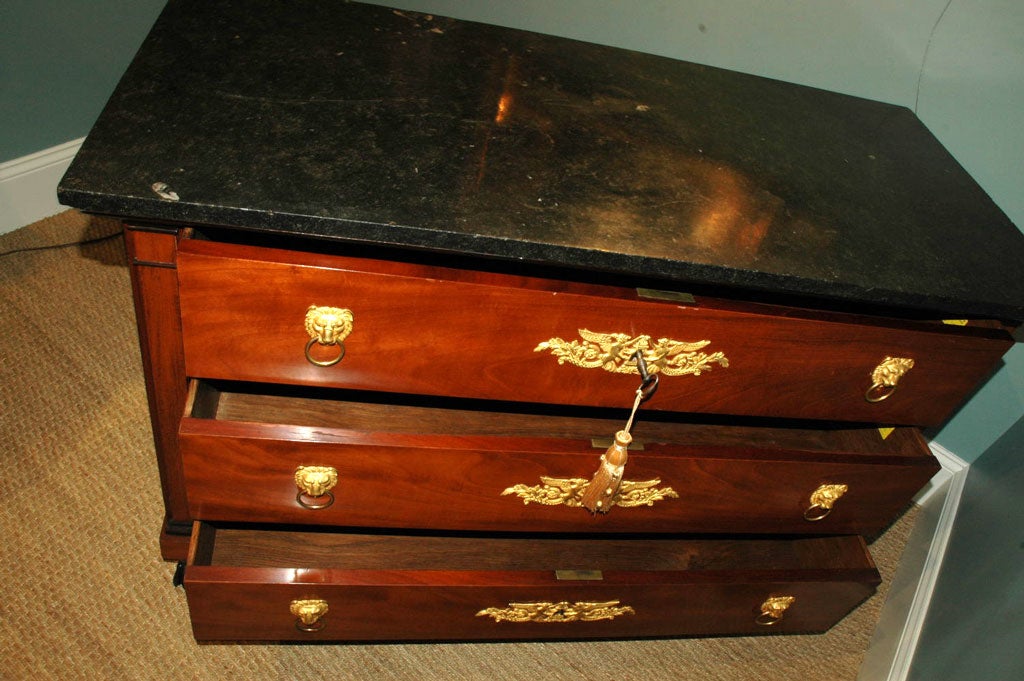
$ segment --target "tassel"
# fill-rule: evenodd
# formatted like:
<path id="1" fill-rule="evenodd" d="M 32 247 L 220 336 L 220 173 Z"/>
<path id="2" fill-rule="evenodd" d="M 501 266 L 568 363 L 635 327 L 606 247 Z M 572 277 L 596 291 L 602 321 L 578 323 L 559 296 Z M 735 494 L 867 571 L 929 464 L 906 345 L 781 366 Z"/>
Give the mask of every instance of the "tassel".
<path id="1" fill-rule="evenodd" d="M 621 485 L 624 468 L 628 458 L 628 447 L 632 441 L 630 431 L 639 406 L 653 395 L 658 385 L 658 376 L 650 374 L 647 369 L 642 350 L 637 350 L 632 357 L 636 360 L 638 371 L 642 378 L 641 386 L 636 390 L 634 402 L 625 428 L 615 434 L 613 443 L 600 458 L 601 464 L 584 490 L 580 498 L 581 505 L 592 513 L 608 513 L 615 502 L 615 498 Z"/>
<path id="2" fill-rule="evenodd" d="M 601 457 L 601 465 L 592 477 L 581 498 L 581 505 L 593 513 L 607 513 L 614 504 L 614 498 L 618 492 L 622 480 L 623 470 L 628 458 L 628 446 L 633 440 L 627 429 L 616 433 L 612 444 Z"/>

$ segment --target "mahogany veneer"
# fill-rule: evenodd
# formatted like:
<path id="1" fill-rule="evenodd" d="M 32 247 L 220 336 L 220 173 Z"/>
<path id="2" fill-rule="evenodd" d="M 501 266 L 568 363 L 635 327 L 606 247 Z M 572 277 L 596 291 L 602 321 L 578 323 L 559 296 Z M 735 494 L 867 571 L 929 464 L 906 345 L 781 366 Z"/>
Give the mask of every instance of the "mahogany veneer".
<path id="1" fill-rule="evenodd" d="M 184 579 L 197 640 L 322 640 L 511 639 L 822 632 L 872 592 L 878 580 L 861 538 L 883 530 L 938 468 L 917 429 L 856 422 L 885 414 L 888 423 L 938 420 L 1003 351 L 1007 333 L 998 323 L 948 324 L 700 298 L 685 304 L 651 299 L 647 292 L 560 277 L 508 275 L 480 268 L 428 266 L 408 252 L 393 260 L 275 248 L 209 240 L 186 228 L 171 242 L 160 231 L 133 231 L 133 242 L 173 243 L 173 264 L 147 265 L 178 285 L 159 337 L 166 382 L 189 376 L 187 391 L 155 392 L 163 413 L 183 402 L 164 460 L 169 523 L 162 546 L 167 558 L 182 558 L 181 527 L 194 520 L 247 523 L 245 527 L 195 525 Z M 624 478 L 659 491 L 651 502 L 592 515 L 571 491 L 557 502 L 540 498 L 588 481 L 610 436 L 621 427 L 639 377 L 562 364 L 538 343 L 566 333 L 610 319 L 631 333 L 721 338 L 713 347 L 729 359 L 693 375 L 659 375 L 658 390 L 639 415 Z M 300 317 L 312 303 L 350 306 L 354 321 L 340 363 L 316 367 L 304 352 L 338 353 L 340 346 L 314 347 Z M 869 363 L 889 354 L 913 356 L 916 365 L 889 398 L 875 404 L 865 400 Z M 330 467 L 338 477 L 327 502 L 312 508 L 296 489 L 297 467 Z M 291 609 L 309 601 L 341 603 L 306 627 Z M 811 496 L 823 486 L 842 486 L 842 493 L 824 513 Z M 796 599 L 777 619 L 758 610 L 776 597 Z M 680 539 L 678 533 L 736 535 L 730 540 Z M 555 578 L 564 570 L 601 575 L 601 580 Z M 475 614 L 488 609 L 530 621 L 509 622 Z M 597 608 L 602 618 L 589 622 L 578 609 Z M 808 539 L 752 538 L 758 535 L 808 535 Z"/>
<path id="2" fill-rule="evenodd" d="M 196 528 L 185 580 L 195 636 L 200 640 L 324 640 L 588 638 L 814 632 L 822 632 L 872 593 L 880 578 L 859 536 L 799 539 L 507 539 L 322 533 L 234 529 L 204 524 Z M 610 603 L 629 610 L 609 619 L 590 621 L 498 621 L 482 611 L 540 602 L 555 604 Z M 329 606 L 318 631 L 299 631 L 289 607 L 292 601 L 321 598 Z M 778 622 L 757 623 L 762 602 L 780 594 L 795 599 Z"/>
<path id="3" fill-rule="evenodd" d="M 702 298 L 687 304 L 640 298 L 634 289 L 386 261 L 283 251 L 188 239 L 180 244 L 179 264 L 184 349 L 187 372 L 197 376 L 502 400 L 621 407 L 635 387 L 635 377 L 570 366 L 537 346 L 550 340 L 580 341 L 580 330 L 692 342 L 711 341 L 699 352 L 724 355 L 724 361 L 708 363 L 692 375 L 666 376 L 646 409 L 938 425 L 1013 343 L 1006 331 L 983 326 L 961 327 L 765 306 L 739 306 Z M 344 361 L 328 368 L 307 362 L 302 350 L 309 339 L 301 323 L 310 304 L 350 309 L 355 318 Z M 915 365 L 898 390 L 880 403 L 864 400 L 874 370 L 887 356 L 914 357 Z"/>
<path id="4" fill-rule="evenodd" d="M 615 508 L 597 517 L 582 508 L 526 502 L 509 488 L 540 486 L 543 477 L 590 479 L 609 434 L 622 427 L 621 421 L 565 415 L 553 406 L 536 407 L 549 413 L 514 413 L 362 401 L 289 396 L 223 391 L 199 384 L 179 431 L 192 516 L 214 520 L 458 530 L 596 532 L 676 532 L 857 533 L 871 536 L 882 530 L 939 468 L 916 429 L 899 428 L 883 437 L 878 428 L 835 425 L 829 428 L 710 425 L 669 419 L 640 420 L 625 478 L 632 480 L 658 480 L 657 489 L 670 488 L 675 493 L 648 506 Z M 313 510 L 297 505 L 294 472 L 299 465 L 330 465 L 338 471 L 337 500 L 328 508 Z M 815 489 L 831 482 L 850 487 L 826 518 L 812 522 L 803 517 Z"/>

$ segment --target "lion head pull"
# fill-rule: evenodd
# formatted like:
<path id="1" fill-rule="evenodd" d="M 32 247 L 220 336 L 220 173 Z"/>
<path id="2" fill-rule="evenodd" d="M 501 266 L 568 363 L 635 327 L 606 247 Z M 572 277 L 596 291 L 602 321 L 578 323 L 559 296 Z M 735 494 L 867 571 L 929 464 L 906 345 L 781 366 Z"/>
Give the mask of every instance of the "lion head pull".
<path id="1" fill-rule="evenodd" d="M 882 362 L 873 370 L 871 376 L 872 384 L 865 393 L 865 400 L 872 403 L 881 402 L 893 394 L 901 378 L 914 367 L 915 361 L 911 358 L 886 356 Z"/>
<path id="2" fill-rule="evenodd" d="M 321 599 L 291 600 L 289 611 L 296 617 L 295 627 L 299 630 L 305 632 L 316 632 L 321 630 L 325 625 L 323 618 L 329 610 L 328 603 Z"/>
<path id="3" fill-rule="evenodd" d="M 311 305 L 307 310 L 305 317 L 305 328 L 310 338 L 305 347 L 305 356 L 308 361 L 318 366 L 331 366 L 338 363 L 344 357 L 345 351 L 344 341 L 353 330 L 353 315 L 352 310 L 341 308 Z M 334 357 L 327 359 L 318 359 L 312 355 L 311 351 L 316 344 L 327 346 L 338 346 L 338 352 Z"/>
<path id="4" fill-rule="evenodd" d="M 334 467 L 326 466 L 309 466 L 301 465 L 296 468 L 294 479 L 298 492 L 295 500 L 302 506 L 309 509 L 320 509 L 329 507 L 334 501 L 334 496 L 331 491 L 338 483 L 338 472 Z"/>

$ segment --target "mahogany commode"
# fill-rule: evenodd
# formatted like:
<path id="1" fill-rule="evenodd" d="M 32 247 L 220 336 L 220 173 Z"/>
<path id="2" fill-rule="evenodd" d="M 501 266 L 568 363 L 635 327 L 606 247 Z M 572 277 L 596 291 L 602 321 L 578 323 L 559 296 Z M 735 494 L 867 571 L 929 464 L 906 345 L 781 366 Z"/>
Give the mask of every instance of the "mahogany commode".
<path id="1" fill-rule="evenodd" d="M 123 220 L 166 515 L 161 544 L 164 559 L 181 561 L 195 635 L 198 640 L 481 640 L 823 632 L 871 594 L 880 580 L 864 541 L 884 530 L 939 468 L 919 429 L 940 425 L 998 364 L 1024 314 L 1023 237 L 909 110 L 688 63 L 554 37 L 360 4 L 170 0 L 59 187 L 62 203 Z M 643 371 L 658 382 L 632 422 L 629 450 L 608 448 L 629 415 Z M 583 505 L 597 470 L 607 471 L 606 503 L 593 513 Z"/>

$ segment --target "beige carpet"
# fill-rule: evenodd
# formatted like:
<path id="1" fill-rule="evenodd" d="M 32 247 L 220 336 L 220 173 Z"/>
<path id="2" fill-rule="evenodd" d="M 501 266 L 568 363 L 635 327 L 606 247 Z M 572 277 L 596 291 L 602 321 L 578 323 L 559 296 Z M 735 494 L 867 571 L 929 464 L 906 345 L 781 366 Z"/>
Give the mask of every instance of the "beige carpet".
<path id="1" fill-rule="evenodd" d="M 128 274 L 120 237 L 88 245 L 42 250 L 21 250 L 0 256 L 0 576 L 0 679 L 503 679 L 657 679 L 834 681 L 855 678 L 916 514 L 909 512 L 871 546 L 885 583 L 877 595 L 825 635 L 812 636 L 565 643 L 329 645 L 196 645 L 191 636 L 184 593 L 170 584 L 173 567 L 160 561 L 157 538 L 162 512 L 135 332 Z M 118 230 L 116 224 L 68 212 L 0 237 L 0 253 L 92 238 Z"/>

